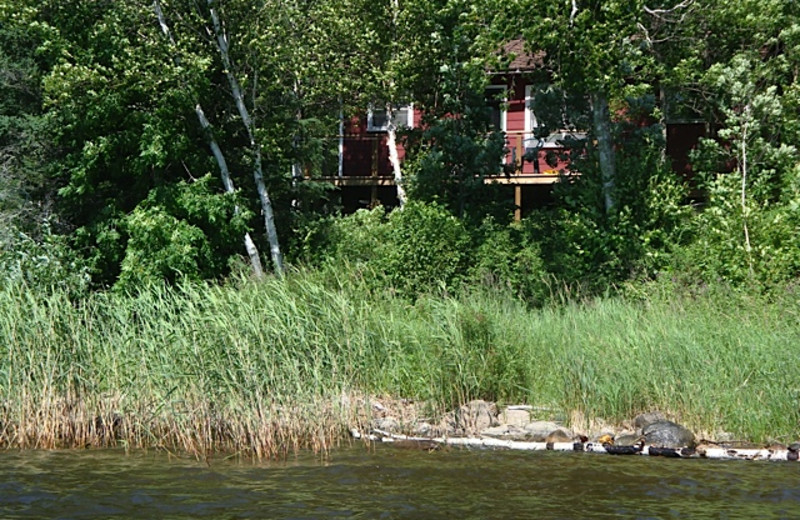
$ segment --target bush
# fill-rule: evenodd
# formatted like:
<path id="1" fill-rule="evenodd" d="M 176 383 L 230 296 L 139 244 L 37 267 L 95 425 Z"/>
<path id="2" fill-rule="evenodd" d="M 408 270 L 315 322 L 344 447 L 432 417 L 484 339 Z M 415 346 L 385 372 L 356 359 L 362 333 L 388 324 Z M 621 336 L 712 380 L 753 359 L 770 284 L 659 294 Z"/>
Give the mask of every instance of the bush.
<path id="1" fill-rule="evenodd" d="M 717 176 L 707 187 L 708 199 L 704 209 L 693 222 L 694 240 L 676 258 L 674 270 L 693 282 L 714 283 L 720 281 L 734 286 L 753 285 L 766 289 L 780 286 L 800 276 L 800 196 L 791 189 L 787 189 L 778 201 L 766 202 L 751 201 L 748 205 L 746 219 L 751 249 L 746 248 L 744 229 L 745 222 L 740 200 L 740 176 L 732 173 Z M 800 176 L 800 169 L 794 174 Z"/>
<path id="2" fill-rule="evenodd" d="M 375 289 L 389 290 L 411 297 L 443 288 L 447 290 L 456 290 L 466 278 L 470 261 L 471 238 L 464 225 L 439 205 L 412 202 L 387 216 L 382 207 L 371 210 L 360 210 L 351 216 L 322 219 L 308 232 L 303 257 L 311 264 L 335 271 L 345 265 L 364 278 L 369 286 Z"/>
<path id="3" fill-rule="evenodd" d="M 65 237 L 52 232 L 49 224 L 46 220 L 39 230 L 37 239 L 15 228 L 4 229 L 0 237 L 0 271 L 4 274 L 0 278 L 0 286 L 23 285 L 35 291 L 59 290 L 73 296 L 86 295 L 90 279 L 87 268 L 70 247 Z"/>
<path id="4" fill-rule="evenodd" d="M 217 193 L 214 186 L 217 182 L 210 176 L 206 176 L 192 183 L 181 183 L 154 189 L 147 198 L 119 223 L 120 229 L 126 239 L 119 274 L 115 287 L 123 290 L 136 289 L 139 285 L 147 283 L 172 283 L 181 278 L 198 279 L 212 279 L 227 274 L 233 259 L 242 254 L 247 212 L 241 211 L 238 215 L 234 211 L 235 200 L 229 195 Z"/>
<path id="5" fill-rule="evenodd" d="M 401 211 L 394 211 L 388 218 L 390 246 L 384 249 L 384 269 L 393 288 L 410 295 L 421 292 L 429 292 L 438 286 L 450 289 L 458 288 L 465 279 L 470 261 L 471 239 L 463 223 L 440 206 L 432 204 L 410 203 Z"/>
<path id="6" fill-rule="evenodd" d="M 686 189 L 661 157 L 660 135 L 654 127 L 626 129 L 627 135 L 620 141 L 626 144 L 617 151 L 617 174 L 613 191 L 614 206 L 607 212 L 604 207 L 602 178 L 597 164 L 590 155 L 576 165 L 582 177 L 555 186 L 556 209 L 546 211 L 535 217 L 542 221 L 542 253 L 546 269 L 567 285 L 578 285 L 592 292 L 604 292 L 609 286 L 635 278 L 651 279 L 669 265 L 671 256 L 686 240 L 684 234 L 691 211 L 684 203 Z"/>
<path id="7" fill-rule="evenodd" d="M 469 278 L 474 285 L 479 285 L 507 290 L 529 302 L 540 303 L 549 297 L 548 277 L 541 256 L 539 243 L 535 240 L 537 233 L 535 224 L 528 220 L 506 226 L 501 225 L 491 218 L 487 218 L 475 233 L 476 237 L 474 241 L 477 245 L 474 262 L 470 269 Z"/>

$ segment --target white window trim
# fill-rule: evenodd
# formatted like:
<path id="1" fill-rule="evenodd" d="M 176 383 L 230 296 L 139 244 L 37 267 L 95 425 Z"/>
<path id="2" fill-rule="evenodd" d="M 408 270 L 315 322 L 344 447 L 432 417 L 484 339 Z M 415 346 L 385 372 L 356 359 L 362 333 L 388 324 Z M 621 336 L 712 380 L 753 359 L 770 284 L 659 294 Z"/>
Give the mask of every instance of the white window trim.
<path id="1" fill-rule="evenodd" d="M 524 121 L 525 143 L 525 148 L 537 148 L 541 149 L 550 148 L 557 148 L 558 144 L 551 140 L 552 135 L 544 138 L 537 138 L 533 135 L 534 129 L 543 126 L 538 121 L 532 107 L 533 101 L 532 91 L 535 85 L 525 85 L 525 106 Z"/>
<path id="2" fill-rule="evenodd" d="M 388 132 L 388 124 L 380 126 L 375 126 L 373 123 L 373 109 L 369 108 L 367 114 L 367 132 Z M 396 108 L 395 111 L 406 109 L 407 110 L 405 127 L 410 128 L 414 128 L 414 103 L 406 105 L 402 105 Z"/>
<path id="3" fill-rule="evenodd" d="M 507 96 L 507 86 L 501 85 L 489 85 L 485 87 L 485 91 L 491 91 L 502 92 L 503 96 L 501 101 L 500 118 L 500 130 L 505 133 L 507 130 L 507 109 L 506 105 L 508 101 Z"/>
<path id="4" fill-rule="evenodd" d="M 563 144 L 558 141 L 563 141 L 571 137 L 574 139 L 585 139 L 587 135 L 583 132 L 578 132 L 563 130 L 550 133 L 547 137 L 536 138 L 533 134 L 535 128 L 541 126 L 536 117 L 532 107 L 533 99 L 532 90 L 537 85 L 526 85 L 525 90 L 525 114 L 524 118 L 525 143 L 526 148 L 552 149 L 563 148 Z"/>

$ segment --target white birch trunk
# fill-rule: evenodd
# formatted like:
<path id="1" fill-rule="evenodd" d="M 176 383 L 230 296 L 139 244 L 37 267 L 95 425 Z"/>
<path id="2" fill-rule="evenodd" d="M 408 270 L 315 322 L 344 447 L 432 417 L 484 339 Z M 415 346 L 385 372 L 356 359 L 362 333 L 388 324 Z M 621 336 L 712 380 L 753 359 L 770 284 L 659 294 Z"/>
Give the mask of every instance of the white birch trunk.
<path id="1" fill-rule="evenodd" d="M 210 124 L 205 115 L 200 104 L 196 103 L 195 112 L 207 138 L 209 146 L 218 165 L 222 182 L 226 192 L 231 194 L 235 192 L 235 188 L 231 178 L 227 163 L 221 149 L 215 139 Z M 257 247 L 251 237 L 249 232 L 245 232 L 244 239 L 245 249 L 250 260 L 254 275 L 259 278 L 263 276 L 263 268 Z M 175 41 L 167 24 L 161 8 L 159 0 L 154 0 L 154 8 L 161 30 L 174 47 Z M 241 211 L 238 205 L 234 205 L 234 212 L 237 216 Z M 177 63 L 179 62 L 178 58 L 174 56 L 173 60 Z"/>
<path id="2" fill-rule="evenodd" d="M 212 134 L 210 124 L 205 115 L 199 102 L 195 108 L 198 119 L 207 136 L 211 150 L 217 162 L 224 187 L 226 192 L 231 194 L 235 193 L 235 189 L 226 161 L 222 152 Z M 250 232 L 246 232 L 244 238 L 245 247 L 255 275 L 259 278 L 263 276 L 263 268 L 258 250 L 249 233 Z M 240 212 L 240 208 L 237 204 L 233 210 L 237 216 Z"/>
<path id="3" fill-rule="evenodd" d="M 504 440 L 488 437 L 442 437 L 428 438 L 394 434 L 380 430 L 373 430 L 371 434 L 363 434 L 354 428 L 351 433 L 354 438 L 377 442 L 415 442 L 425 445 L 433 444 L 479 448 L 506 449 L 528 451 L 552 451 L 585 452 L 620 455 L 658 456 L 672 458 L 693 458 L 784 461 L 799 461 L 798 452 L 793 452 L 787 449 L 736 449 L 705 445 L 694 448 L 662 448 L 640 444 L 636 446 L 616 446 L 594 442 L 559 442 L 551 443 Z"/>
<path id="4" fill-rule="evenodd" d="M 394 121 L 394 108 L 391 102 L 386 102 L 387 129 L 387 144 L 389 159 L 393 172 L 397 193 L 398 205 L 401 210 L 404 206 L 407 199 L 403 183 L 402 171 L 398 153 L 396 136 L 397 128 Z M 392 0 L 392 29 L 395 43 L 397 39 L 397 30 L 399 11 L 399 0 Z M 390 96 L 395 94 L 394 89 L 395 85 L 393 79 L 390 79 L 389 91 Z M 394 51 L 391 59 L 395 58 Z"/>
<path id="5" fill-rule="evenodd" d="M 386 104 L 387 126 L 387 144 L 389 159 L 394 175 L 394 181 L 397 189 L 398 207 L 402 209 L 406 202 L 407 197 L 403 185 L 403 179 L 401 166 L 398 152 L 396 135 L 397 128 L 394 122 L 394 110 L 390 102 Z"/>
<path id="6" fill-rule="evenodd" d="M 291 167 L 292 188 L 296 196 L 299 184 L 303 176 L 302 167 L 301 163 L 296 158 Z M 299 137 L 296 133 L 292 142 L 293 151 L 297 157 L 299 147 Z M 296 100 L 299 100 L 300 95 L 298 82 L 296 79 L 293 86 L 293 93 Z M 297 198 L 293 198 L 291 204 L 292 208 L 299 209 L 300 203 Z M 302 118 L 302 112 L 298 109 L 295 115 L 295 120 L 299 123 Z"/>
<path id="7" fill-rule="evenodd" d="M 343 177 L 344 155 L 344 114 L 343 109 L 340 104 L 339 117 L 338 134 L 338 167 L 337 174 L 339 178 Z"/>
<path id="8" fill-rule="evenodd" d="M 748 217 L 748 213 L 746 201 L 746 190 L 748 170 L 747 142 L 748 136 L 748 124 L 751 112 L 751 107 L 749 101 L 744 108 L 744 118 L 740 148 L 741 158 L 740 162 L 741 186 L 740 200 L 742 215 L 743 229 L 745 244 L 745 250 L 748 262 L 750 277 L 754 275 L 751 251 L 751 245 L 747 223 Z"/>
<path id="9" fill-rule="evenodd" d="M 602 186 L 605 210 L 608 214 L 615 205 L 613 192 L 616 178 L 615 155 L 613 147 L 608 100 L 605 93 L 598 91 L 592 94 L 592 104 L 593 124 L 598 143 L 598 151 L 602 182 Z"/>
<path id="10" fill-rule="evenodd" d="M 233 72 L 232 63 L 229 52 L 228 42 L 218 15 L 214 6 L 214 0 L 207 0 L 212 20 L 214 34 L 217 48 L 220 53 L 225 74 L 228 80 L 235 103 L 247 133 L 251 149 L 254 155 L 254 179 L 259 197 L 265 224 L 266 235 L 270 246 L 271 257 L 276 275 L 281 276 L 284 270 L 283 261 L 279 243 L 272 205 L 263 177 L 261 149 L 255 138 L 253 122 L 245 103 L 241 88 Z"/>

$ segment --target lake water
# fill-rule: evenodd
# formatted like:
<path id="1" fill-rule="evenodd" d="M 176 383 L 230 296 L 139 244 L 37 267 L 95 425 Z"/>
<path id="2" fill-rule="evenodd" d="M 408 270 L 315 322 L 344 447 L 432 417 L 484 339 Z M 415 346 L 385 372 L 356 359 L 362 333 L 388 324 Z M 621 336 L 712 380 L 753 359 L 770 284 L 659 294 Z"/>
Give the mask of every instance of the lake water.
<path id="1" fill-rule="evenodd" d="M 411 451 L 381 445 L 371 450 L 358 446 L 333 452 L 324 462 L 307 454 L 282 463 L 214 460 L 208 463 L 171 457 L 161 452 L 127 454 L 115 451 L 0 452 L 0 518 L 95 519 L 101 518 L 328 519 L 335 518 L 396 519 L 699 518 L 800 518 L 800 463 L 688 460 L 568 453 L 446 450 L 433 452 Z"/>

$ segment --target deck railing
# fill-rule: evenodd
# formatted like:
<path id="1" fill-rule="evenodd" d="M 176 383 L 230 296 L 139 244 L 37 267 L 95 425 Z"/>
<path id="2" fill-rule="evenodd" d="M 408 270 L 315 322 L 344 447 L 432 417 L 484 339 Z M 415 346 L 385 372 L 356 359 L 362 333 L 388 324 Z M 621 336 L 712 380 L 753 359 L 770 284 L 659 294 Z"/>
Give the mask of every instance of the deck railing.
<path id="1" fill-rule="evenodd" d="M 367 133 L 363 134 L 348 134 L 324 140 L 327 146 L 322 163 L 316 167 L 315 178 L 321 173 L 321 180 L 327 180 L 343 185 L 392 185 L 394 178 L 386 145 L 386 135 L 382 133 Z M 567 157 L 568 150 L 553 140 L 534 140 L 526 132 L 506 132 L 506 153 L 497 174 L 486 178 L 485 182 L 498 182 L 506 184 L 549 184 L 558 181 L 561 175 L 570 174 Z M 401 148 L 400 153 L 401 162 L 405 154 Z M 306 170 L 311 175 L 311 168 Z"/>

